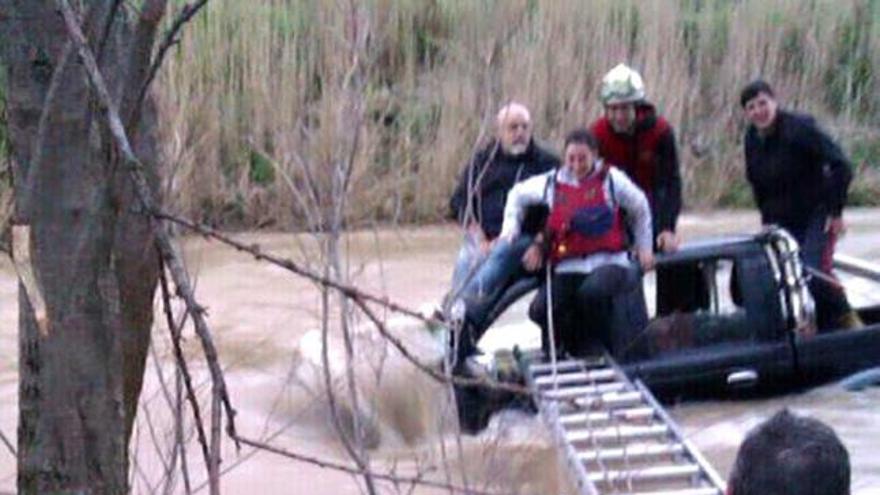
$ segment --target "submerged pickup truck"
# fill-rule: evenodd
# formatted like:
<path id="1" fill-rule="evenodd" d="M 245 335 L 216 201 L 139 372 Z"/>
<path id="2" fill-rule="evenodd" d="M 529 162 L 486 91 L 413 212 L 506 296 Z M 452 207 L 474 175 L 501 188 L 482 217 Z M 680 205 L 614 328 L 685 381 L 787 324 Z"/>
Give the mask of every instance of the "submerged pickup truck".
<path id="1" fill-rule="evenodd" d="M 796 241 L 783 229 L 770 229 L 759 234 L 711 240 L 686 244 L 676 253 L 659 257 L 657 267 L 682 274 L 674 294 L 655 293 L 647 299 L 644 285 L 637 287 L 612 301 L 612 324 L 601 333 L 590 327 L 589 320 L 583 321 L 583 332 L 590 335 L 614 357 L 631 378 L 642 380 L 660 399 L 671 400 L 697 396 L 727 396 L 748 393 L 775 393 L 827 382 L 880 364 L 880 303 L 857 309 L 865 327 L 856 329 L 816 328 L 815 307 L 807 287 L 808 273 L 801 264 Z M 539 283 L 536 277 L 518 281 L 508 288 L 494 305 L 489 319 L 493 321 L 515 302 L 530 295 Z M 880 270 L 863 263 L 837 263 L 838 270 L 872 280 L 880 288 Z M 665 313 L 649 310 L 661 298 L 677 300 L 676 310 Z"/>

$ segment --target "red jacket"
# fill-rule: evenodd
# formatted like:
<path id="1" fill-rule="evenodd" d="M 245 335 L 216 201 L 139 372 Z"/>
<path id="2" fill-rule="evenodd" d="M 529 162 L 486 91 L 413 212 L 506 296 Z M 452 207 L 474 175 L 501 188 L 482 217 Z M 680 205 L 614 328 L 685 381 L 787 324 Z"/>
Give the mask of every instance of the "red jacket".
<path id="1" fill-rule="evenodd" d="M 593 123 L 590 129 L 599 141 L 600 155 L 607 161 L 626 172 L 633 181 L 643 190 L 651 205 L 655 234 L 665 230 L 674 230 L 681 207 L 681 181 L 674 135 L 671 125 L 664 118 L 657 115 L 653 105 L 642 103 L 637 108 L 635 130 L 634 134 L 622 134 L 615 132 L 610 123 L 604 116 Z"/>

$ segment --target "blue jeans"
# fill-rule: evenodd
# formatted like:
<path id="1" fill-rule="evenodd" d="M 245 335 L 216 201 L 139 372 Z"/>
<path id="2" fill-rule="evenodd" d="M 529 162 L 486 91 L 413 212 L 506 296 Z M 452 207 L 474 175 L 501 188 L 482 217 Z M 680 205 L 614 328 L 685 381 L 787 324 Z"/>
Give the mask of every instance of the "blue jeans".
<path id="1" fill-rule="evenodd" d="M 479 241 L 468 231 L 464 236 L 461 246 L 458 253 L 452 277 L 450 295 L 452 300 L 459 298 L 464 291 L 465 286 L 485 260 L 487 256 L 480 251 Z"/>
<path id="2" fill-rule="evenodd" d="M 533 241 L 533 236 L 522 235 L 511 241 L 500 239 L 478 266 L 471 270 L 472 274 L 468 280 L 466 274 L 463 278 L 463 287 L 457 292 L 453 289 L 453 298 L 460 299 L 465 303 L 465 322 L 459 347 L 459 356 L 467 356 L 475 351 L 477 342 L 485 330 L 486 320 L 493 306 L 503 294 L 503 290 L 525 273 L 522 267 L 522 257 Z M 458 265 L 455 272 L 458 273 Z"/>

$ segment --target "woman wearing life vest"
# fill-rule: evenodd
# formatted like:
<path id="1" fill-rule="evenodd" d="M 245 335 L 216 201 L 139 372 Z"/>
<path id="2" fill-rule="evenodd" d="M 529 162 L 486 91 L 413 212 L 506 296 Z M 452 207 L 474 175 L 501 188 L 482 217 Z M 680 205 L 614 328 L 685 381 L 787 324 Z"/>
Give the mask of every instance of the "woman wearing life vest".
<path id="1" fill-rule="evenodd" d="M 639 276 L 630 259 L 626 233 L 628 228 L 634 238 L 633 250 L 642 271 L 653 269 L 652 232 L 650 206 L 644 193 L 623 172 L 600 159 L 595 135 L 584 129 L 577 129 L 566 137 L 564 148 L 564 166 L 558 170 L 533 177 L 516 185 L 508 195 L 501 235 L 515 237 L 518 233 L 527 208 L 542 203 L 550 208 L 545 232 L 539 235 L 523 257 L 523 263 L 528 270 L 538 270 L 546 260 L 552 269 L 551 296 L 556 341 L 561 343 L 563 335 L 577 335 L 576 323 L 589 315 L 591 327 L 605 328 L 611 296 L 626 291 L 639 281 Z M 547 288 L 542 286 L 530 309 L 530 317 L 543 328 L 545 346 L 547 341 Z M 575 353 L 581 349 L 567 349 Z"/>

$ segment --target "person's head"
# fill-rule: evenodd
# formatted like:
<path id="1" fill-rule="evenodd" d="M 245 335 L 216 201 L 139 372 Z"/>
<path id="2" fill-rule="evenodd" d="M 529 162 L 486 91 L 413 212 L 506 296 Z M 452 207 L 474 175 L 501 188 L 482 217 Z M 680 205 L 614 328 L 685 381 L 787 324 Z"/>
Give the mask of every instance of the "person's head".
<path id="1" fill-rule="evenodd" d="M 496 117 L 497 137 L 503 151 L 508 154 L 513 155 L 520 155 L 526 151 L 531 140 L 532 130 L 530 113 L 528 109 L 522 104 L 515 102 L 511 102 L 500 109 Z"/>
<path id="2" fill-rule="evenodd" d="M 605 115 L 615 132 L 624 133 L 630 133 L 634 128 L 636 117 L 636 106 L 645 99 L 646 94 L 643 80 L 639 73 L 626 65 L 621 63 L 609 71 L 602 79 L 599 96 L 604 108 Z"/>
<path id="3" fill-rule="evenodd" d="M 727 495 L 850 495 L 850 468 L 847 450 L 831 428 L 815 419 L 795 415 L 784 409 L 751 431 L 740 447 L 727 487 Z"/>
<path id="4" fill-rule="evenodd" d="M 765 131 L 771 128 L 776 120 L 778 105 L 773 89 L 766 81 L 758 79 L 747 84 L 742 90 L 740 94 L 740 103 L 747 120 L 759 131 Z"/>
<path id="5" fill-rule="evenodd" d="M 564 142 L 564 164 L 576 177 L 581 178 L 588 174 L 592 169 L 594 164 L 598 157 L 598 142 L 596 138 L 592 133 L 585 129 L 576 129 L 567 135 Z"/>

